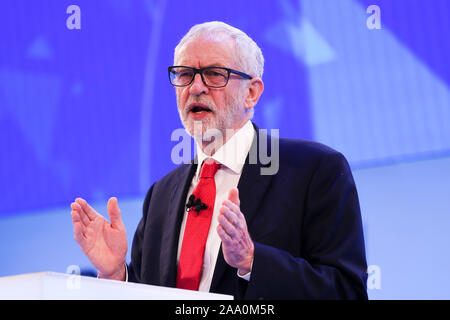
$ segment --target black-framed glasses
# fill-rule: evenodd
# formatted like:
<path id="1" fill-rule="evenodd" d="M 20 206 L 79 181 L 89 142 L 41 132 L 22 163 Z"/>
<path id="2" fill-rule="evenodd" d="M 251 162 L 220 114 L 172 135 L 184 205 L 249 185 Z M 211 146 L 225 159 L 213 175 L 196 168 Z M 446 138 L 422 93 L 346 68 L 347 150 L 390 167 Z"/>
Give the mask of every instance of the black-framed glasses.
<path id="1" fill-rule="evenodd" d="M 209 67 L 197 69 L 192 67 L 184 66 L 170 66 L 168 69 L 169 74 L 169 78 L 172 85 L 179 87 L 187 86 L 192 83 L 197 73 L 201 76 L 203 83 L 207 86 L 213 88 L 218 88 L 225 87 L 229 80 L 231 73 L 236 74 L 246 79 L 252 79 L 252 77 L 242 72 L 228 68 L 220 67 Z"/>

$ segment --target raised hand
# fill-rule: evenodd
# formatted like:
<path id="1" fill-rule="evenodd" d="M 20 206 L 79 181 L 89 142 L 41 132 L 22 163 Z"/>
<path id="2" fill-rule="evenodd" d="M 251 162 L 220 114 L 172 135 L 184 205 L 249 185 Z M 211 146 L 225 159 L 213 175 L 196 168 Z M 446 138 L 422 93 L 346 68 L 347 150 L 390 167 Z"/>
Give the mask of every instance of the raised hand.
<path id="1" fill-rule="evenodd" d="M 222 248 L 225 260 L 230 266 L 237 268 L 240 275 L 244 275 L 251 271 L 254 254 L 254 245 L 250 237 L 247 227 L 246 221 L 244 216 L 240 210 L 240 203 L 238 189 L 234 188 L 229 191 L 228 199 L 223 202 L 218 219 L 219 223 L 217 231 L 222 241 Z"/>
<path id="2" fill-rule="evenodd" d="M 117 199 L 114 197 L 109 199 L 107 206 L 107 210 L 111 221 L 110 223 L 90 206 L 84 199 L 78 198 L 71 204 L 74 238 L 93 265 L 97 268 L 99 277 L 103 278 L 119 280 L 125 280 L 125 259 L 127 251 L 127 242 L 126 231 L 122 219 Z"/>

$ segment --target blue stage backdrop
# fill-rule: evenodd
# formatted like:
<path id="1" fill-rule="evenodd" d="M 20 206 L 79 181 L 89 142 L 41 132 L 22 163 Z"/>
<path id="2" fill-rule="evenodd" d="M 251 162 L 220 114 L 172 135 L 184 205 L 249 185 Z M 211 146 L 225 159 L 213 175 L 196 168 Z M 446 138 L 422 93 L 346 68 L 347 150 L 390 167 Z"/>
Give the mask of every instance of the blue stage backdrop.
<path id="1" fill-rule="evenodd" d="M 168 81 L 167 67 L 173 64 L 173 48 L 193 24 L 219 19 L 245 31 L 261 46 L 266 61 L 264 74 L 265 90 L 255 112 L 254 122 L 262 128 L 279 128 L 281 136 L 319 141 L 341 151 L 350 162 L 359 188 L 370 270 L 369 296 L 374 299 L 419 298 L 450 298 L 450 278 L 444 274 L 450 267 L 450 259 L 447 253 L 450 201 L 450 1 L 388 0 L 340 0 L 244 1 L 96 0 L 4 0 L 0 5 L 0 170 L 0 276 L 45 269 L 63 272 L 70 263 L 90 267 L 79 255 L 71 237 L 70 204 L 78 195 L 101 207 L 111 195 L 128 201 L 128 236 L 132 237 L 143 197 L 151 184 L 177 165 L 171 161 L 171 151 L 177 142 L 170 141 L 173 130 L 181 127 L 173 88 Z"/>

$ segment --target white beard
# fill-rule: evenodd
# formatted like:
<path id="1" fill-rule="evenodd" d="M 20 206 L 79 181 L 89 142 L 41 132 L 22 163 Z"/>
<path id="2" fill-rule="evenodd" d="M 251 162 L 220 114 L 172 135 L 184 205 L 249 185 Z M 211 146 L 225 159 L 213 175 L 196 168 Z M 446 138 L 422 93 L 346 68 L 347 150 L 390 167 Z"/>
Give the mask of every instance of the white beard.
<path id="1" fill-rule="evenodd" d="M 236 127 L 242 120 L 242 119 L 246 114 L 246 110 L 243 106 L 244 102 L 234 97 L 229 97 L 226 102 L 227 107 L 219 111 L 214 103 L 207 101 L 203 101 L 204 99 L 188 99 L 185 105 L 188 105 L 195 102 L 201 103 L 207 106 L 211 111 L 212 116 L 202 121 L 189 118 L 189 113 L 186 109 L 181 110 L 179 99 L 177 95 L 177 102 L 179 115 L 182 123 L 187 132 L 197 141 L 211 141 L 211 136 L 217 136 L 217 130 L 221 132 L 224 138 L 227 129 L 237 129 Z"/>

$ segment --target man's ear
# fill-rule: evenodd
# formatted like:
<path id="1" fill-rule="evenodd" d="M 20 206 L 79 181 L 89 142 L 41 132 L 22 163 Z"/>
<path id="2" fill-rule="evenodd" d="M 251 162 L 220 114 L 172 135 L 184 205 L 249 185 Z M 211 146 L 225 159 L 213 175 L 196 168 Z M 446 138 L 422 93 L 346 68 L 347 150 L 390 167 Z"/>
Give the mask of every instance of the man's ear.
<path id="1" fill-rule="evenodd" d="M 254 78 L 250 80 L 250 84 L 247 88 L 247 97 L 245 101 L 245 108 L 249 109 L 255 106 L 264 90 L 264 84 L 261 78 Z"/>

